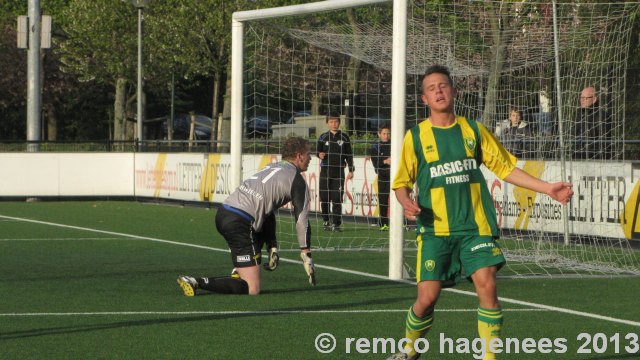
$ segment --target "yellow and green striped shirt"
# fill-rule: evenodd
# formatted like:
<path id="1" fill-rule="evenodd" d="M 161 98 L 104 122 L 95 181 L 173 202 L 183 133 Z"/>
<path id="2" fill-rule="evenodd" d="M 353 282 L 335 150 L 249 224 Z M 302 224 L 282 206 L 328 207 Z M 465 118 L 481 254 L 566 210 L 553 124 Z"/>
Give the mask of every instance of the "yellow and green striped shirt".
<path id="1" fill-rule="evenodd" d="M 439 127 L 426 120 L 406 133 L 404 140 L 398 171 L 392 185 L 393 189 L 404 187 L 411 189 L 417 182 L 418 194 L 418 203 L 422 210 L 417 220 L 418 233 L 445 236 L 453 234 L 499 236 L 495 208 L 484 177 L 480 169 L 482 163 L 502 179 L 509 175 L 516 166 L 516 158 L 506 150 L 482 124 L 457 115 L 455 123 L 447 127 Z"/>

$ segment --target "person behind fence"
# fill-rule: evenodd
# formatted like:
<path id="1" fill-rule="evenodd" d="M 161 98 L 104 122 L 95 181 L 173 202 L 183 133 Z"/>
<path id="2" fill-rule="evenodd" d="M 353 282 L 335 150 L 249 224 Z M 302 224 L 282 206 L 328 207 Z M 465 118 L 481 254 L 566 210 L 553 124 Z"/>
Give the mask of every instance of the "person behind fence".
<path id="1" fill-rule="evenodd" d="M 320 202 L 324 228 L 325 231 L 342 231 L 342 205 L 345 182 L 344 166 L 348 167 L 347 181 L 352 179 L 354 170 L 353 152 L 350 137 L 339 129 L 341 121 L 339 113 L 331 112 L 327 117 L 326 122 L 329 130 L 319 136 L 317 143 L 317 155 L 320 160 L 319 192 Z"/>
<path id="2" fill-rule="evenodd" d="M 391 146 L 390 137 L 390 124 L 386 123 L 381 125 L 378 131 L 379 141 L 372 145 L 370 149 L 370 155 L 377 177 L 378 202 L 379 206 L 379 227 L 380 231 L 389 231 L 389 219 L 388 215 L 389 207 L 390 178 L 391 150 Z"/>
<path id="3" fill-rule="evenodd" d="M 601 107 L 596 88 L 592 86 L 588 86 L 581 91 L 579 99 L 580 105 L 577 118 L 571 129 L 571 136 L 574 137 L 574 147 L 573 158 L 585 160 L 590 159 L 611 159 L 612 123 L 611 118 L 606 110 Z"/>
<path id="4" fill-rule="evenodd" d="M 511 107 L 509 113 L 509 122 L 507 126 L 503 128 L 499 137 L 501 142 L 508 151 L 518 158 L 522 158 L 532 151 L 533 147 L 531 143 L 533 133 L 530 125 L 522 119 L 522 112 L 516 107 Z"/>
<path id="5" fill-rule="evenodd" d="M 178 277 L 177 282 L 185 296 L 195 296 L 197 290 L 206 290 L 212 292 L 226 294 L 240 294 L 259 295 L 261 288 L 261 250 L 264 244 L 276 243 L 276 224 L 275 211 L 291 201 L 297 236 L 304 268 L 311 284 L 315 286 L 315 270 L 311 254 L 311 228 L 308 220 L 309 208 L 309 198 L 308 187 L 301 173 L 307 170 L 311 157 L 308 141 L 300 137 L 286 138 L 282 146 L 282 161 L 270 164 L 246 180 L 233 192 L 229 195 L 217 212 L 215 220 L 217 230 L 224 237 L 231 251 L 232 262 L 235 268 L 231 276 L 217 277 L 195 277 L 183 275 Z M 277 248 L 270 248 L 269 253 L 269 263 L 264 265 L 266 270 L 274 270 L 278 261 Z"/>
<path id="6" fill-rule="evenodd" d="M 434 64 L 427 69 L 422 81 L 422 100 L 429 108 L 430 116 L 406 133 L 399 158 L 398 169 L 392 184 L 397 199 L 403 207 L 405 217 L 417 221 L 417 265 L 416 270 L 417 298 L 405 315 L 405 348 L 388 359 L 417 359 L 420 355 L 413 345 L 430 330 L 434 322 L 434 310 L 443 287 L 453 286 L 460 280 L 462 273 L 473 282 L 479 301 L 477 312 L 477 328 L 481 339 L 487 344 L 493 339 L 499 337 L 503 319 L 496 288 L 496 273 L 506 262 L 497 240 L 499 232 L 495 207 L 480 166 L 484 165 L 502 179 L 512 184 L 545 194 L 563 204 L 567 203 L 573 194 L 571 184 L 566 182 L 548 183 L 530 175 L 516 167 L 516 160 L 482 124 L 454 114 L 455 87 L 448 68 Z M 495 359 L 495 355 L 488 348 L 484 360 Z M 415 183 L 418 188 L 417 198 L 412 200 L 411 193 Z"/>

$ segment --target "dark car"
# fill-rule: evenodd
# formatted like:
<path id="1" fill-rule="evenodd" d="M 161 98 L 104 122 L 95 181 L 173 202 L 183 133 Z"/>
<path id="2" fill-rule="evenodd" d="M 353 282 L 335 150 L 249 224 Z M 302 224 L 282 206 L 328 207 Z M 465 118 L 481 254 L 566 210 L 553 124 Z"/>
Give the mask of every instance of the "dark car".
<path id="1" fill-rule="evenodd" d="M 286 121 L 285 124 L 294 124 L 296 116 L 297 117 L 303 117 L 310 116 L 312 115 L 311 111 L 308 111 L 304 110 L 302 111 L 297 111 L 292 114 Z"/>
<path id="2" fill-rule="evenodd" d="M 173 118 L 173 140 L 185 140 L 189 139 L 192 118 L 190 114 L 181 114 Z M 195 115 L 195 119 L 194 136 L 195 140 L 210 140 L 213 122 L 211 118 L 203 115 Z M 164 139 L 168 138 L 167 125 L 168 121 L 163 122 L 163 129 Z"/>
<path id="3" fill-rule="evenodd" d="M 268 137 L 272 132 L 272 122 L 267 115 L 256 115 L 251 117 L 245 121 L 245 133 L 247 138 L 264 137 Z"/>
<path id="4" fill-rule="evenodd" d="M 377 117 L 370 117 L 366 119 L 365 127 L 364 131 L 366 132 L 373 133 L 377 133 L 378 130 L 381 125 L 385 124 L 389 125 L 391 124 L 391 120 L 387 118 Z"/>

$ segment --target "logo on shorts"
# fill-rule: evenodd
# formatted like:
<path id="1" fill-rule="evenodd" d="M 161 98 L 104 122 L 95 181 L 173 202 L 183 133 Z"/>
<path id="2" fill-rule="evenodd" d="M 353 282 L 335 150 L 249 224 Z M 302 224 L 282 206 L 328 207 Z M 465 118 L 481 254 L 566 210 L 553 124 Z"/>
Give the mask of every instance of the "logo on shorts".
<path id="1" fill-rule="evenodd" d="M 501 253 L 501 249 L 497 247 L 496 247 L 492 249 L 492 255 L 495 256 L 499 256 Z"/>
<path id="2" fill-rule="evenodd" d="M 236 261 L 239 262 L 247 262 L 251 261 L 251 256 L 249 255 L 240 255 L 242 256 L 237 256 Z"/>
<path id="3" fill-rule="evenodd" d="M 427 260 L 425 263 L 425 267 L 428 272 L 432 272 L 435 268 L 436 262 L 432 260 Z"/>

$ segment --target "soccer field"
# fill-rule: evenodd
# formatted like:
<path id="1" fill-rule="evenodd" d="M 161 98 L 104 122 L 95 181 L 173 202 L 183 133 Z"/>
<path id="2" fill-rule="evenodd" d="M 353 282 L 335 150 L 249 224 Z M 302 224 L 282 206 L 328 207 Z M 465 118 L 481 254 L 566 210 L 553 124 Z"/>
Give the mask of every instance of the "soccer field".
<path id="1" fill-rule="evenodd" d="M 386 253 L 377 251 L 315 252 L 318 286 L 310 287 L 296 250 L 283 252 L 281 264 L 275 272 L 264 272 L 263 294 L 257 297 L 208 294 L 191 298 L 184 297 L 175 282 L 178 274 L 217 276 L 228 274 L 232 267 L 226 244 L 213 225 L 215 210 L 120 201 L 89 201 L 81 202 L 0 202 L 0 333 L 0 359 L 174 359 L 191 358 L 228 359 L 385 359 L 391 352 L 391 342 L 380 339 L 398 341 L 403 337 L 404 317 L 415 296 L 415 285 L 408 281 L 388 281 Z M 499 281 L 499 291 L 506 318 L 501 338 L 511 340 L 509 352 L 500 359 L 640 359 L 640 338 L 639 277 L 610 278 L 552 279 L 512 279 Z M 428 339 L 430 347 L 423 359 L 474 359 L 477 303 L 471 284 L 464 282 L 454 289 L 443 292 Z M 325 332 L 337 339 L 334 350 L 324 354 L 315 345 L 329 346 L 318 337 Z"/>

